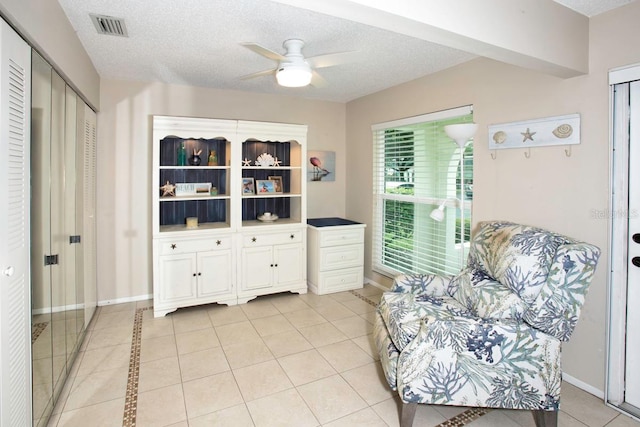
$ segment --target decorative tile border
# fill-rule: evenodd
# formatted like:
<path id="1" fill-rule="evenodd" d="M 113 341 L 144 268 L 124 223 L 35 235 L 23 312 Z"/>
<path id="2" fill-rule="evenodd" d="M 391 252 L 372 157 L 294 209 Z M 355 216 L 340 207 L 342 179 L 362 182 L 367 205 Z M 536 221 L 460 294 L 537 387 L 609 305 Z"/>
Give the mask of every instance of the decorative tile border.
<path id="1" fill-rule="evenodd" d="M 151 307 L 144 307 L 136 310 L 134 321 L 132 338 L 130 356 L 128 376 L 124 410 L 123 421 L 123 427 L 136 427 L 136 422 L 137 404 L 139 379 L 140 357 L 142 331 L 143 315 L 145 310 L 153 309 Z"/>
<path id="2" fill-rule="evenodd" d="M 475 408 L 470 408 L 448 420 L 436 426 L 437 427 L 460 427 L 470 423 L 480 417 L 486 414 L 492 410 L 489 408 L 477 408 L 473 407 Z M 349 290 L 350 293 L 371 305 L 377 307 L 378 303 L 370 299 L 365 296 L 360 294 L 355 290 Z"/>
<path id="3" fill-rule="evenodd" d="M 489 408 L 470 408 L 465 411 L 442 423 L 435 427 L 460 427 L 468 424 L 480 417 L 490 412 L 492 410 Z"/>
<path id="4" fill-rule="evenodd" d="M 349 292 L 360 299 L 371 305 L 375 307 L 377 307 L 378 303 L 372 300 L 365 296 L 360 294 L 356 291 L 354 290 L 350 290 Z"/>
<path id="5" fill-rule="evenodd" d="M 44 322 L 40 323 L 36 323 L 32 324 L 32 341 L 31 343 L 33 344 L 50 323 L 48 322 Z"/>

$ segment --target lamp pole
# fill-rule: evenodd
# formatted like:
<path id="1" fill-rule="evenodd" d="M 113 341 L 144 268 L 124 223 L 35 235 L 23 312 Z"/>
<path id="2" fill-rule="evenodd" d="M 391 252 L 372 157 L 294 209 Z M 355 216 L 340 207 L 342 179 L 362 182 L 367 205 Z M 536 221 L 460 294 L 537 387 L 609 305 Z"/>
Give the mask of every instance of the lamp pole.
<path id="1" fill-rule="evenodd" d="M 457 124 L 444 126 L 445 133 L 458 144 L 460 151 L 460 169 L 461 193 L 459 201 L 460 205 L 460 245 L 461 269 L 464 265 L 465 260 L 464 251 L 464 231 L 465 227 L 464 222 L 464 201 L 465 197 L 464 178 L 464 151 L 466 142 L 474 135 L 477 129 L 478 125 L 474 123 L 463 123 L 461 124 Z"/>

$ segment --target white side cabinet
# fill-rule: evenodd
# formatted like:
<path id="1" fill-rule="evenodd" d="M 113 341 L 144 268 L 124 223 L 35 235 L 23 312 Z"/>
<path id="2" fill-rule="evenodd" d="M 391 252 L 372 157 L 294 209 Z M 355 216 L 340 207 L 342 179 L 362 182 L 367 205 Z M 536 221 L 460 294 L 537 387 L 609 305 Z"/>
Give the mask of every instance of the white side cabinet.
<path id="1" fill-rule="evenodd" d="M 304 228 L 290 228 L 272 232 L 250 232 L 242 235 L 240 270 L 240 287 L 238 291 L 238 302 L 243 303 L 260 295 L 288 291 L 300 293 L 306 293 L 307 289 L 305 278 L 305 243 Z"/>
<path id="2" fill-rule="evenodd" d="M 308 219 L 307 242 L 308 254 L 307 259 L 308 287 L 312 292 L 320 295 L 330 293 L 362 288 L 363 284 L 364 250 L 364 231 L 365 225 L 352 221 L 340 218 Z"/>
<path id="3" fill-rule="evenodd" d="M 237 304 L 236 294 L 234 286 L 235 281 L 233 252 L 233 239 L 231 233 L 222 235 L 213 235 L 203 238 L 162 239 L 155 242 L 158 255 L 154 269 L 154 277 L 158 277 L 158 286 L 154 287 L 154 312 L 156 316 L 162 316 L 181 307 L 215 302 L 231 305 Z"/>

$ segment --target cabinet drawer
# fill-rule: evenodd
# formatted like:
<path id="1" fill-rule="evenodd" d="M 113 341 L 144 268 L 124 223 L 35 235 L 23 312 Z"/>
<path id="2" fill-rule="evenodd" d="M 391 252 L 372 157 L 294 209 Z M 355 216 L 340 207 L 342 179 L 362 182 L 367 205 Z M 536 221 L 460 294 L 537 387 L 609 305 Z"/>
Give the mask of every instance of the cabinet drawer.
<path id="1" fill-rule="evenodd" d="M 357 244 L 353 245 L 349 245 L 333 247 L 320 248 L 320 271 L 332 270 L 342 268 L 361 266 L 363 265 L 363 244 Z"/>
<path id="2" fill-rule="evenodd" d="M 318 292 L 319 294 L 323 294 L 361 288 L 363 287 L 363 269 L 360 267 L 356 268 L 346 269 L 322 273 L 319 275 Z"/>
<path id="3" fill-rule="evenodd" d="M 231 249 L 231 236 L 221 236 L 206 239 L 184 240 L 178 240 L 172 241 L 170 240 L 159 242 L 159 251 L 160 255 L 178 254 L 185 253 L 190 253 L 207 251 L 225 249 Z"/>
<path id="4" fill-rule="evenodd" d="M 303 230 L 295 230 L 295 231 L 272 233 L 264 233 L 266 234 L 259 233 L 251 234 L 251 233 L 243 235 L 243 247 L 251 247 L 282 244 L 293 243 L 298 243 L 302 242 L 302 236 Z"/>
<path id="5" fill-rule="evenodd" d="M 335 227 L 339 229 L 328 231 L 323 230 L 320 234 L 320 247 L 324 247 L 355 244 L 364 242 L 364 233 L 362 228 L 345 230 L 340 227 Z"/>

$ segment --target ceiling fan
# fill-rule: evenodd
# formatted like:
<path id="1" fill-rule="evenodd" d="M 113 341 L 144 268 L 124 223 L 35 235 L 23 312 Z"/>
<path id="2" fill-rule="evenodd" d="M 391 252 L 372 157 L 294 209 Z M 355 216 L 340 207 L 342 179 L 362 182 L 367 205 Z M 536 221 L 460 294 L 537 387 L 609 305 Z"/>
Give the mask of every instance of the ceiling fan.
<path id="1" fill-rule="evenodd" d="M 314 86 L 319 87 L 326 85 L 326 80 L 314 69 L 329 67 L 348 62 L 350 54 L 355 52 L 342 52 L 320 55 L 308 58 L 305 58 L 301 51 L 304 46 L 304 41 L 297 39 L 290 39 L 283 42 L 286 53 L 283 55 L 266 48 L 256 43 L 241 43 L 241 45 L 264 57 L 279 62 L 276 68 L 258 72 L 241 77 L 242 80 L 274 74 L 279 85 L 289 87 L 302 87 L 311 84 Z"/>

